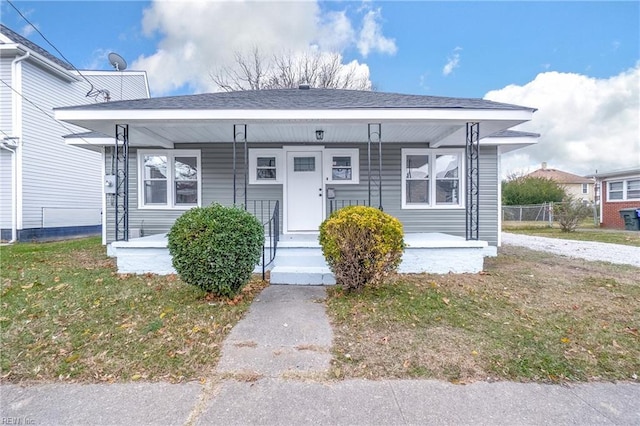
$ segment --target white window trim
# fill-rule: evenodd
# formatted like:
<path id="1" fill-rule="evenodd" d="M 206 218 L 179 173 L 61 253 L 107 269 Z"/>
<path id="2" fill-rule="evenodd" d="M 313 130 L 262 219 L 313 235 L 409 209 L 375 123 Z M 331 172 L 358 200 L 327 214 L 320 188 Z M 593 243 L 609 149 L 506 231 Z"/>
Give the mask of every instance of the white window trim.
<path id="1" fill-rule="evenodd" d="M 422 149 L 414 148 L 403 148 L 401 151 L 401 209 L 408 210 L 465 209 L 465 190 L 464 149 L 432 149 L 426 148 Z M 459 159 L 459 204 L 435 204 L 436 184 L 435 172 L 433 170 L 436 155 L 457 155 Z M 405 157 L 408 155 L 429 155 L 429 186 L 430 204 L 406 204 L 406 164 Z"/>
<path id="2" fill-rule="evenodd" d="M 607 193 L 606 191 L 607 202 L 615 203 L 620 202 L 636 201 L 640 200 L 640 198 L 628 198 L 628 182 L 633 181 L 640 180 L 640 176 L 634 176 L 628 178 L 605 181 L 606 185 Z M 611 192 L 610 189 L 610 185 L 613 183 L 622 183 L 622 199 L 611 199 L 610 196 Z M 614 192 L 620 192 L 619 190 Z"/>
<path id="3" fill-rule="evenodd" d="M 261 148 L 259 149 L 249 149 L 249 184 L 262 185 L 267 185 L 282 184 L 284 172 L 283 150 L 279 148 Z M 257 159 L 260 157 L 275 157 L 276 164 L 275 168 L 276 172 L 276 180 L 261 180 L 257 179 Z"/>
<path id="4" fill-rule="evenodd" d="M 587 183 L 583 183 L 582 186 L 582 194 L 588 194 L 589 192 L 589 187 Z"/>
<path id="5" fill-rule="evenodd" d="M 334 148 L 324 150 L 324 168 L 325 182 L 332 185 L 351 184 L 358 184 L 360 175 L 359 162 L 359 149 L 357 148 L 350 149 L 350 148 L 343 149 Z M 333 173 L 332 172 L 333 167 L 332 160 L 334 156 L 349 157 L 351 158 L 352 180 L 332 180 Z"/>
<path id="6" fill-rule="evenodd" d="M 139 149 L 137 152 L 138 174 L 138 209 L 145 210 L 188 210 L 194 207 L 200 207 L 202 202 L 202 173 L 201 150 L 165 149 Z M 167 205 L 145 205 L 144 200 L 144 155 L 150 155 L 167 156 L 168 169 L 167 184 Z M 198 204 L 189 204 L 175 205 L 174 200 L 174 158 L 179 156 L 196 157 L 197 161 L 197 180 Z"/>

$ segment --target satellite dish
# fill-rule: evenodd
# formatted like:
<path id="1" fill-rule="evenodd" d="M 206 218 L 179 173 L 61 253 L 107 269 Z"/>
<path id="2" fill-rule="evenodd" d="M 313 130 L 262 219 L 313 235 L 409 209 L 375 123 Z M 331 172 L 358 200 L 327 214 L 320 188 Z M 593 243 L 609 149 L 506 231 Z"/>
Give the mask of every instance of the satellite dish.
<path id="1" fill-rule="evenodd" d="M 108 59 L 110 63 L 115 69 L 117 71 L 122 71 L 126 69 L 127 68 L 127 64 L 125 60 L 119 54 L 112 52 L 108 54 Z"/>

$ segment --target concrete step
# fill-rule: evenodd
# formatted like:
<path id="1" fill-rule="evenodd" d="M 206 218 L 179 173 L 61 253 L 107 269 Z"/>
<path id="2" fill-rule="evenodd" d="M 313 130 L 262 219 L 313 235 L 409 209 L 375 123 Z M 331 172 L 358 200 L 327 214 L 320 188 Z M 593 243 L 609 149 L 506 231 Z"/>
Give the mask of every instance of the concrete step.
<path id="1" fill-rule="evenodd" d="M 328 267 L 324 257 L 319 249 L 299 248 L 278 248 L 278 249 L 274 263 L 279 266 L 322 267 Z"/>
<path id="2" fill-rule="evenodd" d="M 283 266 L 277 265 L 271 270 L 270 277 L 270 284 L 277 284 L 304 285 L 335 285 L 335 278 L 328 267 L 306 266 Z"/>

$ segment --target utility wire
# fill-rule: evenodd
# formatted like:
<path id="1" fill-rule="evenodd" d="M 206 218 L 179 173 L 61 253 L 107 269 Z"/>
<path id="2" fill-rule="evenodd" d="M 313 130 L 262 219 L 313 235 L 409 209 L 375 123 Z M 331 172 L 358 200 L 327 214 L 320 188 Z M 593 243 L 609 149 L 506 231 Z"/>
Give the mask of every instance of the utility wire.
<path id="1" fill-rule="evenodd" d="M 53 116 L 36 104 L 19 92 L 4 80 L 0 78 L 0 82 L 1 82 L 7 87 L 41 112 L 54 121 L 62 127 L 68 132 L 73 135 L 79 135 L 75 131 L 69 128 L 64 124 L 60 121 L 56 120 Z M 79 138 L 89 145 L 95 145 L 88 141 L 84 138 L 80 136 Z M 2 133 L 6 134 L 3 130 Z M 9 135 L 6 136 L 9 137 Z"/>
<path id="2" fill-rule="evenodd" d="M 40 30 L 15 6 L 11 0 L 7 0 L 7 2 L 45 41 L 60 55 L 60 57 L 66 61 L 92 88 L 87 92 L 86 97 L 94 97 L 99 95 L 103 91 L 99 90 L 96 90 L 90 80 L 87 79 L 62 53 L 52 42 L 48 40 Z"/>

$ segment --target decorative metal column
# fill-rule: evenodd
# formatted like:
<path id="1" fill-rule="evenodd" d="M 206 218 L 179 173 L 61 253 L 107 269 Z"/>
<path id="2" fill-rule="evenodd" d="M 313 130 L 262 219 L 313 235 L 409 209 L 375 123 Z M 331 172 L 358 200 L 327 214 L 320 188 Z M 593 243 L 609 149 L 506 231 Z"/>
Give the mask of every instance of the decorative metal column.
<path id="1" fill-rule="evenodd" d="M 244 209 L 247 210 L 247 197 L 248 171 L 248 158 L 247 135 L 247 124 L 234 124 L 233 129 L 234 133 L 233 148 L 233 204 L 237 205 L 237 143 L 243 142 L 244 158 Z"/>
<path id="2" fill-rule="evenodd" d="M 479 240 L 479 123 L 467 123 L 466 130 L 466 168 L 466 187 L 467 191 L 466 202 L 466 240 Z"/>
<path id="3" fill-rule="evenodd" d="M 115 138 L 115 146 L 113 154 L 114 157 L 116 181 L 115 198 L 115 241 L 128 241 L 129 235 L 129 229 L 128 198 L 129 192 L 128 169 L 129 128 L 128 125 L 117 125 L 115 129 L 116 133 Z"/>
<path id="4" fill-rule="evenodd" d="M 378 194 L 379 198 L 378 207 L 381 211 L 383 210 L 382 201 L 382 151 L 381 128 L 381 123 L 368 123 L 368 143 L 367 147 L 368 175 L 368 205 L 371 206 L 372 167 L 371 162 L 371 148 L 372 142 L 376 139 L 378 146 L 378 174 L 376 183 L 378 188 Z"/>

